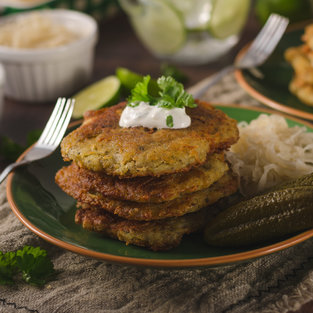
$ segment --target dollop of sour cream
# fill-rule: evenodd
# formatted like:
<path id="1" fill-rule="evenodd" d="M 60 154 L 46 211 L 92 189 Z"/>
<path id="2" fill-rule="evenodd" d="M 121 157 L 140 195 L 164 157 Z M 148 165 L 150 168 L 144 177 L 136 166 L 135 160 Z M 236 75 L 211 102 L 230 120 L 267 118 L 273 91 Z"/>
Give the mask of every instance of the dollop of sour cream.
<path id="1" fill-rule="evenodd" d="M 151 128 L 167 128 L 176 129 L 185 128 L 189 127 L 191 123 L 191 119 L 186 113 L 185 108 L 178 108 L 168 109 L 157 106 L 152 106 L 145 102 L 141 102 L 135 107 L 130 106 L 126 106 L 121 115 L 119 122 L 119 127 L 132 127 L 141 126 Z M 172 116 L 173 126 L 171 127 L 167 125 L 167 120 L 168 116 Z"/>

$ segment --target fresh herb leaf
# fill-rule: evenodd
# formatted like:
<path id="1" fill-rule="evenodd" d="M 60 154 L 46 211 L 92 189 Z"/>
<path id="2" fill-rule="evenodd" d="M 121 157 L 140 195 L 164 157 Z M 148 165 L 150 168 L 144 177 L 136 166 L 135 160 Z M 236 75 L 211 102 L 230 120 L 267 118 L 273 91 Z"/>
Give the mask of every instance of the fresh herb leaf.
<path id="1" fill-rule="evenodd" d="M 39 138 L 42 133 L 42 130 L 34 130 L 30 131 L 27 135 L 27 139 L 26 137 L 27 143 L 27 147 L 31 146 L 32 145 L 36 142 L 37 142 Z"/>
<path id="2" fill-rule="evenodd" d="M 15 252 L 8 252 L 4 254 L 0 251 L 0 284 L 3 285 L 10 285 L 14 284 L 14 275 L 15 275 L 17 271 L 16 264 L 16 256 Z"/>
<path id="3" fill-rule="evenodd" d="M 13 162 L 30 146 L 36 142 L 39 138 L 42 132 L 41 130 L 33 130 L 28 133 L 27 136 L 26 140 L 27 142 L 26 146 L 23 146 L 13 141 L 13 140 L 6 136 L 0 136 L 0 156 L 6 161 Z"/>
<path id="4" fill-rule="evenodd" d="M 38 247 L 24 246 L 23 250 L 18 250 L 15 252 L 10 252 L 4 253 L 0 251 L 0 285 L 15 284 L 16 275 L 18 279 L 19 275 L 17 274 L 22 274 L 23 280 L 28 283 L 37 286 L 42 286 L 56 274 L 54 269 L 53 264 L 47 255 L 46 251 Z"/>
<path id="5" fill-rule="evenodd" d="M 135 88 L 131 91 L 131 95 L 128 100 L 128 105 L 134 107 L 138 105 L 142 101 L 148 103 L 153 106 L 157 106 L 162 107 L 168 109 L 188 107 L 193 108 L 197 106 L 192 96 L 184 91 L 184 86 L 171 77 L 167 77 L 163 76 L 158 79 L 157 82 L 159 89 L 160 89 L 158 97 L 152 96 L 149 92 L 148 87 L 150 79 L 150 75 L 143 77 L 143 81 L 136 84 Z"/>
<path id="6" fill-rule="evenodd" d="M 37 247 L 35 248 L 30 246 L 26 246 L 21 250 L 16 251 L 16 258 L 17 266 L 22 273 L 22 278 L 28 283 L 37 286 L 42 286 L 48 281 L 52 278 L 55 273 L 52 262 L 48 257 L 46 251 Z"/>
<path id="7" fill-rule="evenodd" d="M 14 162 L 21 154 L 25 149 L 24 147 L 16 143 L 11 139 L 10 138 L 5 136 L 1 136 L 0 139 L 0 154 L 5 160 Z"/>
<path id="8" fill-rule="evenodd" d="M 188 77 L 180 70 L 176 67 L 176 66 L 165 63 L 164 62 L 161 66 L 161 71 L 162 75 L 167 76 L 165 77 L 169 76 L 173 77 L 175 80 L 181 83 L 185 83 L 188 81 Z"/>
<path id="9" fill-rule="evenodd" d="M 148 75 L 144 77 L 142 81 L 137 83 L 133 89 L 132 88 L 131 93 L 130 100 L 128 101 L 128 105 L 132 107 L 138 106 L 141 101 L 150 103 L 153 102 L 153 97 L 149 95 L 148 88 L 148 87 L 151 77 Z"/>
<path id="10" fill-rule="evenodd" d="M 161 90 L 159 93 L 162 101 L 164 99 L 167 104 L 163 102 L 159 102 L 158 105 L 162 107 L 169 108 L 169 109 L 176 108 L 190 107 L 192 108 L 196 107 L 193 96 L 184 91 L 184 86 L 180 83 L 176 82 L 174 78 L 162 76 L 157 81 L 158 84 Z"/>
<path id="11" fill-rule="evenodd" d="M 174 126 L 173 119 L 172 115 L 168 115 L 166 119 L 166 125 L 171 128 Z"/>

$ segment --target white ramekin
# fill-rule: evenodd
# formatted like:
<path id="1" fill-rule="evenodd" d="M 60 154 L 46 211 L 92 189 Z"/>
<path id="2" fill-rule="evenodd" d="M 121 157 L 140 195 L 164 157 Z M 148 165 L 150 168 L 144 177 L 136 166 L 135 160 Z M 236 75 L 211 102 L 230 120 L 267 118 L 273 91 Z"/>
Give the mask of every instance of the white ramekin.
<path id="1" fill-rule="evenodd" d="M 61 9 L 56 9 L 52 10 L 44 10 L 40 11 L 41 14 L 46 15 L 55 21 L 66 26 L 76 32 L 81 33 L 81 38 L 66 45 L 52 48 L 40 49 L 18 49 L 2 46 L 0 46 L 0 61 L 3 65 L 6 73 L 5 95 L 9 97 L 18 100 L 35 102 L 56 100 L 59 97 L 66 97 L 71 95 L 88 82 L 92 73 L 93 67 L 94 51 L 98 36 L 97 24 L 94 18 L 84 13 L 76 11 Z M 32 14 L 27 12 L 1 18 L 0 24 L 23 15 Z"/>

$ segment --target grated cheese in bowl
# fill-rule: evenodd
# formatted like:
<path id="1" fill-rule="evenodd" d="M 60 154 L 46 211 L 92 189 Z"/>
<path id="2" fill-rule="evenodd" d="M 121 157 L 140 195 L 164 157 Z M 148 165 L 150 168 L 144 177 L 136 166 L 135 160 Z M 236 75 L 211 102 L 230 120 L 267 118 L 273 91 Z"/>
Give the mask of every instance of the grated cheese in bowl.
<path id="1" fill-rule="evenodd" d="M 0 45 L 14 48 L 25 49 L 35 49 L 56 47 L 65 45 L 79 38 L 79 35 L 63 25 L 57 23 L 47 16 L 43 16 L 37 12 L 33 12 L 25 17 L 24 16 L 0 25 Z"/>
<path id="2" fill-rule="evenodd" d="M 240 122 L 238 126 L 240 134 L 240 139 L 226 154 L 227 159 L 231 163 L 233 171 L 240 177 L 240 190 L 243 195 L 249 196 L 271 187 L 282 182 L 313 172 L 313 133 L 307 132 L 305 127 L 296 126 L 292 127 L 288 127 L 287 121 L 281 116 L 273 114 L 271 115 L 261 114 L 258 118 L 248 123 L 244 122 Z"/>

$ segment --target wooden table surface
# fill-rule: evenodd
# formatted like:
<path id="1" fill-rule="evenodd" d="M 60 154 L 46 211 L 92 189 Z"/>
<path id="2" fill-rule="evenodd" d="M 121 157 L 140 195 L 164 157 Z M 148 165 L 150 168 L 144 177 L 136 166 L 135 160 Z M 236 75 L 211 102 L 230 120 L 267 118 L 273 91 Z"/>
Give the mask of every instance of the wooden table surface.
<path id="1" fill-rule="evenodd" d="M 108 20 L 99 22 L 99 41 L 96 50 L 93 76 L 91 82 L 95 81 L 106 76 L 114 74 L 117 67 L 122 66 L 143 74 L 149 74 L 157 78 L 160 74 L 160 67 L 162 62 L 151 55 L 143 46 L 135 36 L 127 19 L 122 13 Z M 0 135 L 8 136 L 19 143 L 26 144 L 26 135 L 29 131 L 43 128 L 53 108 L 54 103 L 25 103 L 5 98 L 4 105 L 0 119 Z M 243 45 L 252 40 L 260 27 L 252 13 L 246 27 L 238 44 L 231 52 L 217 61 L 198 66 L 187 66 L 177 65 L 177 67 L 185 73 L 189 79 L 187 86 L 190 86 L 202 79 L 214 73 L 218 70 L 231 63 L 238 52 Z M 313 301 L 302 307 L 297 313 L 306 313 L 313 312 Z M 0 158 L 0 170 L 4 167 L 5 163 Z"/>

